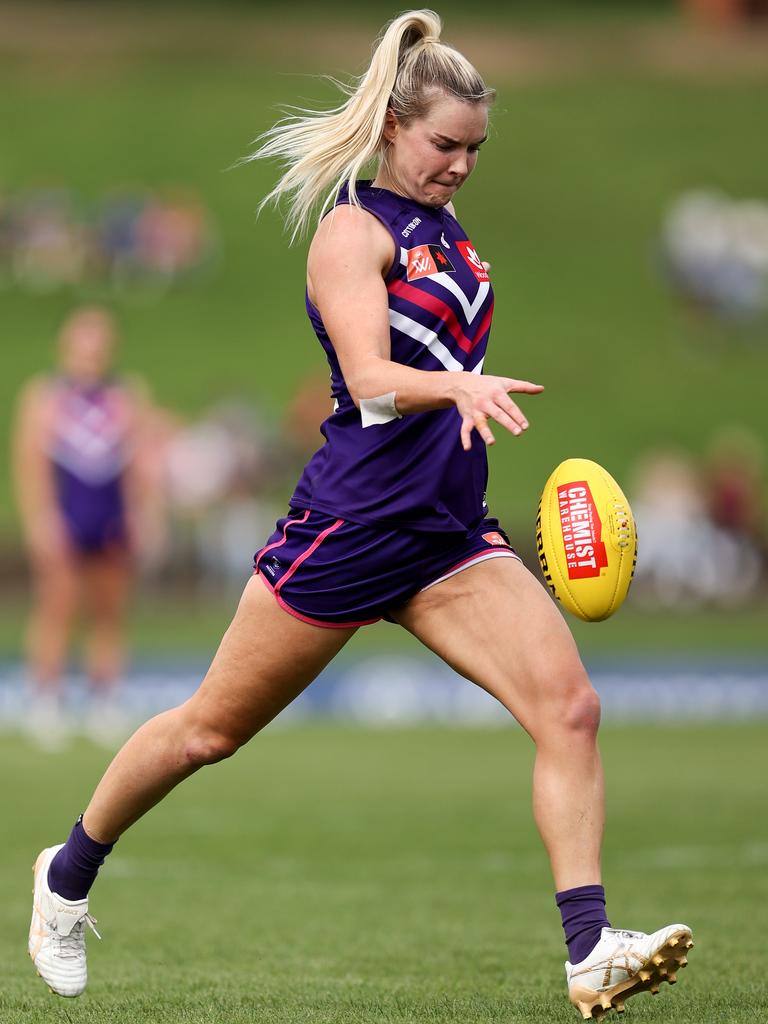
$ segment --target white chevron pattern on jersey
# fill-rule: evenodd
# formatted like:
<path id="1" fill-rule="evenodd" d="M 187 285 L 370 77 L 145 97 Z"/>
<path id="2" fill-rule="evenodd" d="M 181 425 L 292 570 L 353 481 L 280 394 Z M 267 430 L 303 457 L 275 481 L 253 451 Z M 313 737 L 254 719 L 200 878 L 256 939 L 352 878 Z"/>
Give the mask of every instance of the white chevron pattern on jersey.
<path id="1" fill-rule="evenodd" d="M 464 291 L 448 274 L 442 272 L 430 275 L 430 281 L 438 284 L 448 290 L 458 299 L 468 324 L 471 324 L 482 307 L 490 289 L 490 285 L 487 281 L 479 283 L 477 292 L 474 300 L 470 301 Z M 400 263 L 407 267 L 408 263 L 408 251 L 401 246 L 400 253 Z"/>
<path id="2" fill-rule="evenodd" d="M 465 367 L 455 359 L 435 333 L 416 321 L 396 311 L 389 309 L 389 321 L 391 326 L 424 345 L 437 360 L 448 370 L 453 372 L 464 371 Z M 484 360 L 483 356 L 470 372 L 481 374 Z"/>

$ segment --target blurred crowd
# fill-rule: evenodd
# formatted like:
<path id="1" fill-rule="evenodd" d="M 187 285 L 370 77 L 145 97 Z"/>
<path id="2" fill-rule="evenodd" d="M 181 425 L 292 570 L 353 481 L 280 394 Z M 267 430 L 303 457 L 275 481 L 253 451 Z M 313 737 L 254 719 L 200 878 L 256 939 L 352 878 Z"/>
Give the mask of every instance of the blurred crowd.
<path id="1" fill-rule="evenodd" d="M 217 246 L 211 215 L 196 195 L 188 189 L 153 190 L 141 188 L 115 190 L 96 203 L 88 204 L 69 189 L 32 189 L 14 194 L 0 194 L 0 287 L 16 286 L 39 294 L 90 283 L 104 285 L 126 297 L 161 294 L 170 286 L 208 270 L 215 262 Z"/>
<path id="2" fill-rule="evenodd" d="M 765 472 L 765 450 L 761 439 L 741 426 L 721 430 L 713 439 L 705 457 L 698 461 L 683 451 L 648 454 L 636 468 L 630 495 L 638 526 L 638 558 L 632 597 L 650 606 L 672 608 L 695 608 L 703 605 L 736 606 L 751 601 L 768 577 L 768 488 Z"/>
<path id="3" fill-rule="evenodd" d="M 144 456 L 154 465 L 151 471 L 166 506 L 165 529 L 141 552 L 146 572 L 185 578 L 197 587 L 211 589 L 231 586 L 234 592 L 241 589 L 260 538 L 268 536 L 283 513 L 284 500 L 308 455 L 322 443 L 318 425 L 332 412 L 328 380 L 323 376 L 305 380 L 280 422 L 250 401 L 233 398 L 213 405 L 196 418 L 187 420 L 155 407 Z"/>
<path id="4" fill-rule="evenodd" d="M 704 24 L 717 27 L 745 28 L 749 26 L 760 27 L 768 21 L 768 0 L 683 0 L 683 6 L 695 19 Z"/>
<path id="5" fill-rule="evenodd" d="M 691 304 L 723 318 L 749 320 L 768 313 L 768 202 L 760 200 L 734 200 L 716 190 L 688 191 L 680 196 L 668 211 L 662 227 L 661 244 L 664 269 L 674 288 Z"/>

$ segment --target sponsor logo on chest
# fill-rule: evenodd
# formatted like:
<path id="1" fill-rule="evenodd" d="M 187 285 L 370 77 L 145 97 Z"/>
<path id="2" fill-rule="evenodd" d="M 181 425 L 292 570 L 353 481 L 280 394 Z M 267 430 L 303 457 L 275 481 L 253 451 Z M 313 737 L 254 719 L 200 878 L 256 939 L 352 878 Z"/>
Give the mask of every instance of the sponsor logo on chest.
<path id="1" fill-rule="evenodd" d="M 468 240 L 459 240 L 455 242 L 456 247 L 458 248 L 465 261 L 474 274 L 478 281 L 483 282 L 488 281 L 489 277 L 488 273 L 471 242 Z"/>
<path id="2" fill-rule="evenodd" d="M 407 280 L 411 281 L 443 272 L 454 273 L 455 267 L 441 246 L 436 244 L 423 244 L 407 251 Z"/>
<path id="3" fill-rule="evenodd" d="M 422 223 L 421 217 L 416 217 L 412 220 L 411 220 L 401 232 L 402 237 L 408 238 L 418 225 Z"/>

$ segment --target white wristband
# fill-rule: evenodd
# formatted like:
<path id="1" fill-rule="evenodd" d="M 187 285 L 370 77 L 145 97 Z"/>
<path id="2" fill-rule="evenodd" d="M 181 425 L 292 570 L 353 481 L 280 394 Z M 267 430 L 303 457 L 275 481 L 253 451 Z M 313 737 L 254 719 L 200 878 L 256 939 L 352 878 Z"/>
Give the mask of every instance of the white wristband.
<path id="1" fill-rule="evenodd" d="M 396 391 L 384 395 L 368 399 L 360 399 L 360 410 L 363 429 L 372 425 L 379 425 L 402 418 L 395 405 Z"/>

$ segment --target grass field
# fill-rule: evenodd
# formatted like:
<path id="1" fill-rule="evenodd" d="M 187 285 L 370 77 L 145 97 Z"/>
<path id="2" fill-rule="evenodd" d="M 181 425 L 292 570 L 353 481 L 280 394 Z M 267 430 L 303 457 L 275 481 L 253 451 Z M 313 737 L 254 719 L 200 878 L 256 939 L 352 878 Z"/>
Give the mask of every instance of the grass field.
<path id="1" fill-rule="evenodd" d="M 179 1024 L 423 1022 L 565 1022 L 579 1019 L 564 997 L 563 943 L 546 862 L 529 811 L 530 743 L 519 729 L 371 731 L 326 727 L 271 729 L 231 761 L 194 777 L 122 839 L 104 871 L 91 901 L 105 941 L 89 941 L 91 983 L 85 997 L 66 1003 L 49 994 L 25 957 L 32 861 L 41 845 L 63 840 L 106 758 L 87 745 L 66 756 L 37 756 L 19 739 L 0 745 L 0 770 L 7 781 L 0 810 L 7 827 L 0 862 L 7 917 L 0 941 L 4 975 L 0 1017 L 5 1024 L 104 1022 Z M 681 919 L 693 927 L 697 945 L 676 989 L 630 1000 L 626 1021 L 753 1024 L 768 1017 L 764 946 L 768 851 L 765 772 L 761 772 L 768 727 L 608 729 L 601 742 L 608 776 L 609 825 L 605 853 L 605 880 L 613 923 L 648 930 Z"/>

